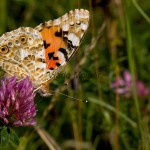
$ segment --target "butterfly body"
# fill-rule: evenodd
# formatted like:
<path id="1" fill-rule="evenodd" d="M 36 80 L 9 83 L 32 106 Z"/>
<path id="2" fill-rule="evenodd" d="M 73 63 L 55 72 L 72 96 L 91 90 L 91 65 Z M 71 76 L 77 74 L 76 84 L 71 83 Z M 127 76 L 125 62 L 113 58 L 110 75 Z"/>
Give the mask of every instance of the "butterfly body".
<path id="1" fill-rule="evenodd" d="M 57 19 L 46 22 L 41 24 L 35 28 L 26 27 L 22 27 L 10 32 L 3 34 L 0 38 L 0 67 L 5 71 L 7 75 L 11 76 L 15 75 L 18 79 L 22 79 L 29 76 L 32 81 L 35 88 L 39 88 L 43 91 L 46 91 L 45 86 L 49 80 L 50 83 L 56 76 L 66 65 L 79 46 L 83 37 L 83 36 L 87 29 L 89 24 L 89 11 L 82 9 L 75 9 Z"/>

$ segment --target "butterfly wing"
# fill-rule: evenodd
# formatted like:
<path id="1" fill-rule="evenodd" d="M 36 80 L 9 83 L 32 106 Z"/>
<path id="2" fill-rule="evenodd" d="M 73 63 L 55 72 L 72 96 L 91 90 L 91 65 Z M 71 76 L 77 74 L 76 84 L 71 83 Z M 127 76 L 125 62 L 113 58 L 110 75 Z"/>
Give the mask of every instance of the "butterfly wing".
<path id="1" fill-rule="evenodd" d="M 45 53 L 45 58 L 47 66 L 47 72 L 49 72 L 50 78 L 50 80 L 53 80 L 58 72 L 60 72 L 62 69 L 68 62 L 79 46 L 84 35 L 89 25 L 89 11 L 82 9 L 76 9 L 70 11 L 61 17 L 52 21 L 52 20 L 49 21 L 41 24 L 34 29 L 38 30 L 41 33 L 44 45 Z"/>
<path id="2" fill-rule="evenodd" d="M 28 27 L 22 27 L 17 29 L 10 32 L 8 32 L 4 34 L 0 37 L 0 67 L 5 71 L 7 75 L 12 76 L 16 76 L 19 80 L 24 78 L 27 76 L 29 76 L 33 83 L 35 87 L 39 87 L 43 82 L 45 80 L 50 77 L 46 74 L 46 66 L 44 54 L 44 50 L 42 37 L 38 31 L 32 28 Z"/>

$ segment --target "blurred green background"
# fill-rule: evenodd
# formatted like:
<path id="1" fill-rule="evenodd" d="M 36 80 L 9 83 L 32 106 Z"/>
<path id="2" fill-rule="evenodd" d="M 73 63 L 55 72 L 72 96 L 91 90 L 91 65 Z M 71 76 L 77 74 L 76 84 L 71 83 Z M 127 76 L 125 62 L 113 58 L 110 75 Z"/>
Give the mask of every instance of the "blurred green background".
<path id="1" fill-rule="evenodd" d="M 56 79 L 50 86 L 52 91 L 54 91 L 52 96 L 45 98 L 37 94 L 36 98 L 37 110 L 37 127 L 22 127 L 14 128 L 20 139 L 20 146 L 16 147 L 10 144 L 4 149 L 31 150 L 45 150 L 50 149 L 55 150 L 59 149 L 66 150 L 138 150 L 150 150 L 150 100 L 149 96 L 139 97 L 136 91 L 136 86 L 133 79 L 133 93 L 129 96 L 116 94 L 110 86 L 117 76 L 122 74 L 124 70 L 129 70 L 134 79 L 142 80 L 148 88 L 150 86 L 150 36 L 150 20 L 148 16 L 150 16 L 150 0 L 69 0 L 0 0 L 0 34 L 16 29 L 23 26 L 35 27 L 42 22 L 57 18 L 61 16 L 70 10 L 78 8 L 88 9 L 91 15 L 90 26 L 86 34 L 80 47 L 64 71 L 65 75 L 59 75 Z M 86 99 L 88 103 L 81 101 Z M 69 85 L 62 85 L 66 83 Z M 69 95 L 64 96 L 63 94 Z"/>

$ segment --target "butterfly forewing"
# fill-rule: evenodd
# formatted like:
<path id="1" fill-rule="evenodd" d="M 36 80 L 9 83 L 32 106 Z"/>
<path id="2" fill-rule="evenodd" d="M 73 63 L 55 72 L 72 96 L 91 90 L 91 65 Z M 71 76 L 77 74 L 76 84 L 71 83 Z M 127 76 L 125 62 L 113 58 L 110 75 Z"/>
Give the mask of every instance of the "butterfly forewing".
<path id="1" fill-rule="evenodd" d="M 59 18 L 52 21 L 44 22 L 46 23 L 41 24 L 34 29 L 38 30 L 41 33 L 44 45 L 45 51 L 45 57 L 48 73 L 49 71 L 52 79 L 54 74 L 55 76 L 61 69 L 59 68 L 63 68 L 67 63 L 70 59 L 79 46 L 84 35 L 88 27 L 89 23 L 89 13 L 87 10 L 81 9 L 75 9 L 66 14 Z"/>

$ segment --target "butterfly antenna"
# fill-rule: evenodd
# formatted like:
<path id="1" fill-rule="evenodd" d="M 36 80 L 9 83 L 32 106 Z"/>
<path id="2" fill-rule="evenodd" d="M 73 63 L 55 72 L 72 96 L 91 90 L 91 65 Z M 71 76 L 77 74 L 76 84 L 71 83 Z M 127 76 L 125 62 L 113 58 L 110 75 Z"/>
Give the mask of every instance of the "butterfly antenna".
<path id="1" fill-rule="evenodd" d="M 59 93 L 59 94 L 65 96 L 74 100 L 79 101 L 86 102 L 87 103 L 89 101 L 85 100 L 79 99 L 65 94 L 60 92 Z M 57 92 L 52 90 L 50 91 L 51 93 L 49 94 L 53 95 Z M 40 85 L 39 87 L 34 90 L 33 92 L 34 92 L 38 91 L 41 87 Z M 65 86 L 69 84 L 67 83 L 61 85 L 64 86 L 65 84 Z"/>
<path id="2" fill-rule="evenodd" d="M 60 93 L 59 91 L 59 94 L 65 96 L 74 100 L 79 101 L 86 102 L 87 103 L 89 101 L 80 99 L 64 94 L 65 93 Z M 54 93 L 51 95 L 55 95 L 53 94 L 57 92 L 54 91 L 50 91 Z"/>
<path id="3" fill-rule="evenodd" d="M 61 84 L 58 86 L 68 86 L 68 83 L 63 83 L 65 84 Z"/>

